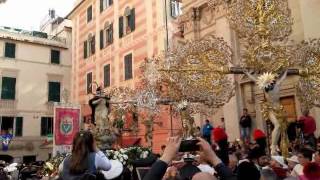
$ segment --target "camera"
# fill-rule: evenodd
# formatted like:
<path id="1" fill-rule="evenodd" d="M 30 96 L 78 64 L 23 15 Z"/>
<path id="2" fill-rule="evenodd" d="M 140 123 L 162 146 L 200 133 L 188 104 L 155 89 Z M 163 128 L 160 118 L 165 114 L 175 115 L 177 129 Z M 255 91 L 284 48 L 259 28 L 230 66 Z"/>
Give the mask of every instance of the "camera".
<path id="1" fill-rule="evenodd" d="M 200 147 L 196 144 L 200 141 L 196 139 L 192 139 L 190 140 L 182 140 L 181 143 L 179 150 L 179 152 L 186 152 L 199 151 L 200 149 Z"/>

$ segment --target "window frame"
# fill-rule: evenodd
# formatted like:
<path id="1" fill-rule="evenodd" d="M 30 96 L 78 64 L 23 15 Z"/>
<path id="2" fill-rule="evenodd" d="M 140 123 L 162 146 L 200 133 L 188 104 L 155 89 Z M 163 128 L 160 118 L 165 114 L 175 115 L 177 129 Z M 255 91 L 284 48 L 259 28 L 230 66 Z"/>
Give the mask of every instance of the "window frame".
<path id="1" fill-rule="evenodd" d="M 5 42 L 4 49 L 4 57 L 6 58 L 15 59 L 16 57 L 16 47 L 17 47 L 16 43 L 10 42 Z M 7 49 L 10 45 L 11 46 L 12 45 L 14 52 L 12 56 L 9 56 L 11 55 L 6 53 L 8 52 L 9 53 Z"/>
<path id="2" fill-rule="evenodd" d="M 86 11 L 87 15 L 86 17 L 87 19 L 87 24 L 91 22 L 93 19 L 93 6 L 91 5 L 89 6 L 88 7 Z M 89 9 L 91 12 L 92 13 L 89 13 Z"/>
<path id="3" fill-rule="evenodd" d="M 1 93 L 0 99 L 3 100 L 16 100 L 16 91 L 17 79 L 16 77 L 2 76 L 1 79 L 1 87 L 0 91 L 1 89 L 0 95 Z M 4 93 L 6 95 L 4 92 L 4 89 L 7 91 L 9 90 L 5 89 L 4 86 L 4 81 L 6 79 L 10 80 L 8 79 L 14 80 L 14 88 L 12 87 L 7 88 L 11 90 L 13 89 L 15 91 L 11 94 L 13 95 L 12 96 L 6 97 L 4 97 Z M 12 93 L 6 92 L 8 93 L 6 94 L 10 94 Z"/>
<path id="4" fill-rule="evenodd" d="M 40 121 L 40 136 L 42 137 L 50 135 L 48 134 L 53 134 L 54 125 L 53 118 L 54 117 L 46 116 L 41 116 Z M 45 124 L 46 124 L 46 126 L 44 130 L 43 127 L 44 129 L 43 125 Z M 43 122 L 44 119 L 47 122 L 45 123 Z M 51 129 L 49 129 L 50 127 L 51 125 Z"/>
<path id="5" fill-rule="evenodd" d="M 61 82 L 55 81 L 49 81 L 48 84 L 48 102 L 61 102 Z M 55 94 L 51 95 L 50 94 L 51 90 L 50 92 L 50 83 L 51 85 L 56 84 L 58 84 L 59 82 L 59 100 L 55 99 L 53 98 L 55 98 Z"/>
<path id="6" fill-rule="evenodd" d="M 87 73 L 86 74 L 86 78 L 85 76 L 86 80 L 86 94 L 92 94 L 93 93 L 92 89 L 93 77 L 93 72 L 89 72 Z M 91 74 L 91 81 L 89 84 L 88 79 L 89 76 L 87 75 Z"/>
<path id="7" fill-rule="evenodd" d="M 50 53 L 51 51 L 50 55 L 51 53 L 50 58 L 50 63 L 53 64 L 60 65 L 61 63 L 61 51 L 56 49 L 51 49 Z M 54 57 L 53 54 L 54 52 L 58 52 L 58 57 L 57 55 L 58 59 L 56 60 L 54 60 L 53 57 Z M 53 62 L 56 61 L 58 62 Z"/>
<path id="8" fill-rule="evenodd" d="M 103 76 L 104 88 L 110 87 L 111 85 L 111 64 L 105 64 L 103 68 Z M 108 73 L 109 71 L 108 75 L 109 73 L 108 78 L 109 78 L 107 82 L 106 77 L 106 68 L 109 67 L 109 70 Z"/>
<path id="9" fill-rule="evenodd" d="M 124 56 L 124 79 L 125 81 L 133 79 L 133 68 L 134 70 L 133 65 L 133 53 L 128 53 L 128 54 Z M 130 60 L 131 66 L 130 70 L 130 74 L 127 74 L 127 68 L 130 68 L 126 66 L 128 65 L 127 62 L 127 57 L 131 57 Z"/>

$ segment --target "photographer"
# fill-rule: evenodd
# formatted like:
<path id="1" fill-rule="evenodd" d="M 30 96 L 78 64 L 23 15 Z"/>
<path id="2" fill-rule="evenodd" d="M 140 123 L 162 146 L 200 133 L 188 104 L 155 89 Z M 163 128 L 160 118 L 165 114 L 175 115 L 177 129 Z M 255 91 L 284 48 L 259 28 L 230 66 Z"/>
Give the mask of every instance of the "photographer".
<path id="1" fill-rule="evenodd" d="M 144 180 L 161 180 L 165 173 L 168 166 L 171 162 L 176 156 L 180 147 L 181 142 L 181 138 L 177 137 L 171 137 L 168 141 L 166 148 L 163 154 L 159 160 L 153 164 L 151 169 L 149 171 L 144 178 Z M 201 151 L 198 153 L 200 153 L 202 157 L 206 157 L 206 161 L 213 166 L 219 177 L 224 180 L 231 180 L 235 179 L 232 174 L 231 170 L 223 164 L 221 160 L 220 160 L 212 149 L 208 142 L 201 138 L 197 138 L 199 142 L 196 144 L 200 147 Z M 194 176 L 193 179 L 195 180 L 201 177 L 204 180 L 203 177 L 209 177 L 206 179 L 215 179 L 215 177 L 213 176 L 204 175 L 200 174 L 201 175 Z"/>

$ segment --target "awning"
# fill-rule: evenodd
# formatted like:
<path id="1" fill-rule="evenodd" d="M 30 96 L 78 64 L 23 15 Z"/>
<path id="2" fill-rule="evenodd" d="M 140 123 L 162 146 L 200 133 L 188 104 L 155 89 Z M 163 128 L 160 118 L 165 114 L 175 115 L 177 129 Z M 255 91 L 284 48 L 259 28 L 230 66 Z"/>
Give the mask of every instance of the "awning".
<path id="1" fill-rule="evenodd" d="M 133 137 L 124 137 L 122 138 L 121 147 L 127 148 L 126 147 L 136 146 L 140 144 L 141 138 Z"/>

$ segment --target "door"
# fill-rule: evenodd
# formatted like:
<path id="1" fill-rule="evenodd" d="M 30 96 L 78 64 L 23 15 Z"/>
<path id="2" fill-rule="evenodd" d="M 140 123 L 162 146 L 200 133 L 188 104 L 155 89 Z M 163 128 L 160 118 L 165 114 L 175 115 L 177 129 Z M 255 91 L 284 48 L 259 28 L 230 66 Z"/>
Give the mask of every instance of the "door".
<path id="1" fill-rule="evenodd" d="M 295 97 L 293 96 L 287 96 L 289 97 L 284 97 L 280 98 L 280 101 L 283 106 L 286 113 L 287 113 L 288 121 L 289 122 L 291 122 L 296 121 L 297 117 L 296 110 Z"/>

